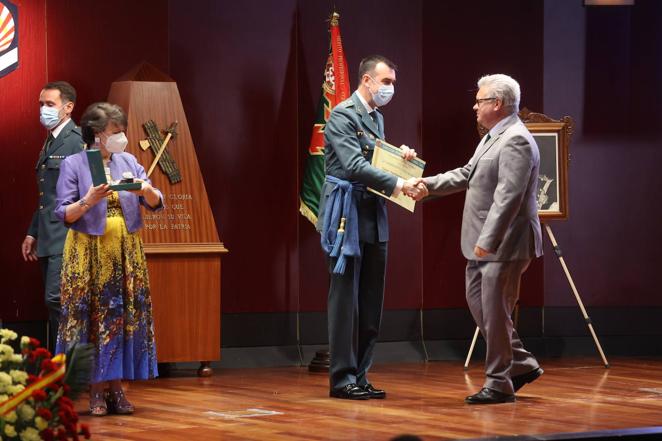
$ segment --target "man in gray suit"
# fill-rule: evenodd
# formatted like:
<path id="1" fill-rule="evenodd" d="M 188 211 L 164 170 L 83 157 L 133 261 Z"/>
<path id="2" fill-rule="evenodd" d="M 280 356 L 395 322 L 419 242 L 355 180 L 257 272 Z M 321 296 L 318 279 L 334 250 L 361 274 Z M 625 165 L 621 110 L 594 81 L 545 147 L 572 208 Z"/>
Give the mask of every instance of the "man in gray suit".
<path id="1" fill-rule="evenodd" d="M 385 199 L 367 191 L 367 186 L 388 196 L 404 191 L 416 195 L 420 190 L 396 176 L 372 167 L 370 163 L 376 139 L 384 139 L 383 117 L 377 108 L 386 105 L 393 95 L 396 78 L 396 66 L 383 56 L 371 56 L 362 60 L 359 69 L 359 87 L 351 97 L 334 108 L 325 127 L 325 163 L 326 179 L 321 192 L 320 210 L 317 227 L 322 236 L 322 246 L 328 257 L 330 284 L 328 299 L 328 329 L 330 353 L 330 397 L 348 399 L 385 398 L 386 392 L 372 386 L 368 380 L 367 373 L 372 363 L 373 351 L 379 332 L 382 310 L 387 249 L 389 234 Z M 402 158 L 411 159 L 417 155 L 414 150 L 402 145 Z"/>
<path id="2" fill-rule="evenodd" d="M 463 254 L 468 261 L 466 269 L 466 296 L 470 310 L 486 342 L 486 381 L 481 391 L 466 398 L 468 404 L 485 404 L 515 401 L 515 391 L 538 378 L 543 372 L 534 356 L 525 350 L 512 323 L 511 314 L 518 299 L 521 276 L 533 258 L 542 255 L 541 230 L 537 212 L 536 195 L 539 164 L 539 151 L 533 137 L 518 117 L 520 94 L 519 84 L 507 75 L 498 74 L 483 77 L 478 82 L 478 90 L 474 107 L 478 122 L 490 132 L 482 139 L 469 163 L 463 167 L 434 176 L 423 178 L 422 182 L 432 195 L 445 195 L 466 190 L 461 233 L 461 246 Z M 421 199 L 425 191 L 414 198 Z M 411 179 L 412 184 L 421 182 Z"/>
<path id="3" fill-rule="evenodd" d="M 45 302 L 49 312 L 49 336 L 47 345 L 50 350 L 54 351 L 60 313 L 60 275 L 64 242 L 68 230 L 53 214 L 56 196 L 55 188 L 59 175 L 60 162 L 68 156 L 80 152 L 84 146 L 80 129 L 71 118 L 76 99 L 76 91 L 69 83 L 62 81 L 47 83 L 42 90 L 39 97 L 40 113 L 40 122 L 48 131 L 48 136 L 40 152 L 36 166 L 37 182 L 39 194 L 38 207 L 35 211 L 26 236 L 22 244 L 22 254 L 25 261 L 39 261 L 45 285 Z"/>

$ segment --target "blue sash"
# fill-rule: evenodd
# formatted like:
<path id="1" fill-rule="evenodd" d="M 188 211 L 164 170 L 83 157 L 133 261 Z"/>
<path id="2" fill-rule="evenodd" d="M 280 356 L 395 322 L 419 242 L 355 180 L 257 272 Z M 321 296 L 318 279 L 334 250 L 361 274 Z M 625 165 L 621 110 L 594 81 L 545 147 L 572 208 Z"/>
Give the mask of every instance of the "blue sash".
<path id="1" fill-rule="evenodd" d="M 321 234 L 321 245 L 325 253 L 330 257 L 338 257 L 337 262 L 333 270 L 334 274 L 344 274 L 346 266 L 346 257 L 356 257 L 360 256 L 357 198 L 353 192 L 358 192 L 358 196 L 366 190 L 365 185 L 340 179 L 327 174 L 326 181 L 335 185 L 326 202 L 325 212 Z"/>

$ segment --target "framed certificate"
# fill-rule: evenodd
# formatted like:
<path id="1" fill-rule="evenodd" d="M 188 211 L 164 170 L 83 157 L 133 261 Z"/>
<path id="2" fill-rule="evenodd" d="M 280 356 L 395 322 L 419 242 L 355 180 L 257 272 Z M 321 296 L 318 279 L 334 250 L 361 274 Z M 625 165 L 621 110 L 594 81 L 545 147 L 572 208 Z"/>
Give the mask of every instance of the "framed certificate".
<path id="1" fill-rule="evenodd" d="M 418 157 L 408 161 L 401 157 L 402 153 L 401 149 L 378 139 L 376 142 L 371 162 L 372 166 L 397 176 L 405 180 L 414 177 L 418 178 L 422 177 L 425 165 L 425 162 Z M 383 197 L 412 212 L 414 212 L 416 202 L 412 199 L 401 192 L 397 197 L 387 196 L 375 190 L 368 188 L 368 190 Z"/>

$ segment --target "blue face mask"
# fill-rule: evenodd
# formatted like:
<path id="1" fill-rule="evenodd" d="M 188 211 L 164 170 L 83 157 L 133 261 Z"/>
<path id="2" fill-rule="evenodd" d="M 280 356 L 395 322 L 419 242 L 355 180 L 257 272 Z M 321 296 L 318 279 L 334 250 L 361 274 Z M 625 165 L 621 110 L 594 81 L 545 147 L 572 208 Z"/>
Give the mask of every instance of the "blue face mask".
<path id="1" fill-rule="evenodd" d="M 61 120 L 59 117 L 59 111 L 62 110 L 55 107 L 49 107 L 44 105 L 40 107 L 40 122 L 46 129 L 50 130 L 54 128 L 58 125 Z"/>
<path id="2" fill-rule="evenodd" d="M 378 107 L 382 107 L 389 103 L 392 98 L 394 94 L 394 85 L 392 84 L 385 85 L 379 83 L 371 77 L 369 78 L 376 84 L 380 86 L 375 94 L 370 90 L 373 100 Z"/>

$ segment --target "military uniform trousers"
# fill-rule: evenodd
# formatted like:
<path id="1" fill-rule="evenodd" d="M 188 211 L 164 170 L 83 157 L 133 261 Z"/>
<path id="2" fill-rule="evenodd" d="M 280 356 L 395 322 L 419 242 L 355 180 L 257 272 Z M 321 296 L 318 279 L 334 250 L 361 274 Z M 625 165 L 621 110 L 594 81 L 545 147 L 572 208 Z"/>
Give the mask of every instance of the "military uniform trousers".
<path id="1" fill-rule="evenodd" d="M 39 262 L 44 283 L 45 295 L 45 303 L 48 310 L 49 318 L 48 326 L 49 332 L 47 345 L 49 349 L 54 352 L 57 335 L 61 310 L 60 297 L 60 276 L 62 265 L 62 254 L 39 257 Z"/>
<path id="2" fill-rule="evenodd" d="M 360 241 L 361 256 L 348 259 L 345 274 L 332 274 L 337 258 L 329 258 L 330 287 L 328 298 L 328 330 L 330 354 L 330 388 L 337 389 L 352 383 L 363 385 L 369 383 L 366 374 L 372 364 L 374 347 L 378 337 L 382 313 L 387 252 L 387 242 L 371 243 Z"/>

